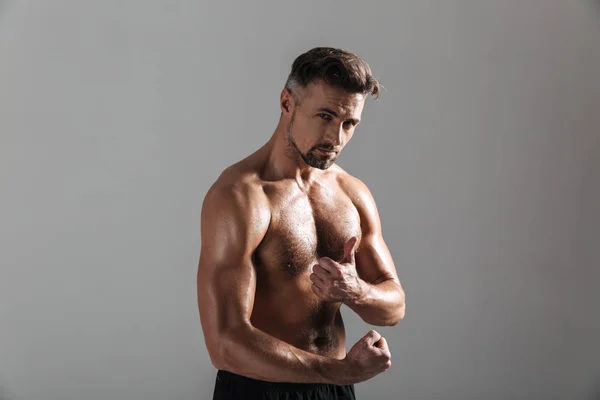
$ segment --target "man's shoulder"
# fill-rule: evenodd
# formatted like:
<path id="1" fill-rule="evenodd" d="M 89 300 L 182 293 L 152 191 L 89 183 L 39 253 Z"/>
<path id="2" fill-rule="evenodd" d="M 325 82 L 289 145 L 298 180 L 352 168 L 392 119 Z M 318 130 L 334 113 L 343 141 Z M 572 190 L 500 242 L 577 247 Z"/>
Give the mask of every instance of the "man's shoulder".
<path id="1" fill-rule="evenodd" d="M 231 165 L 225 168 L 211 185 L 206 194 L 204 201 L 205 204 L 209 203 L 214 208 L 221 208 L 234 207 L 248 211 L 259 210 L 265 207 L 265 195 L 258 174 L 243 161 Z"/>
<path id="2" fill-rule="evenodd" d="M 359 178 L 349 173 L 339 166 L 336 165 L 335 175 L 338 183 L 343 190 L 347 194 L 352 198 L 365 196 L 365 194 L 370 195 L 370 192 L 366 184 Z"/>
<path id="3" fill-rule="evenodd" d="M 268 205 L 264 200 L 264 192 L 251 172 L 240 169 L 237 165 L 232 165 L 224 170 L 209 188 L 202 203 L 201 212 L 202 237 L 219 238 L 234 248 L 256 247 L 265 235 L 270 223 L 271 213 Z M 207 243 L 212 243 L 209 238 Z"/>
<path id="4" fill-rule="evenodd" d="M 361 216 L 371 215 L 376 208 L 375 200 L 370 190 L 363 180 L 347 172 L 338 166 L 335 171 L 338 184 L 342 190 L 352 202 L 359 212 Z"/>

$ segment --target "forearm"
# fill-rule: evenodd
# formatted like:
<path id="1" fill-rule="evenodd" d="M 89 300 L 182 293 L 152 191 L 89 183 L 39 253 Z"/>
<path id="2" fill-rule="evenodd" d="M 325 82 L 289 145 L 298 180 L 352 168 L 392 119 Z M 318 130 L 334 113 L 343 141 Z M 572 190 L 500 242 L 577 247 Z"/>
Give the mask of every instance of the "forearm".
<path id="1" fill-rule="evenodd" d="M 339 374 L 343 372 L 343 361 L 321 356 L 299 349 L 264 332 L 251 326 L 248 326 L 226 335 L 221 346 L 221 367 L 235 373 L 256 379 L 274 382 L 323 383 L 338 383 L 342 378 Z"/>
<path id="2" fill-rule="evenodd" d="M 361 281 L 363 295 L 344 303 L 361 317 L 368 324 L 380 326 L 389 326 L 397 324 L 404 316 L 405 310 L 405 293 L 399 284 L 395 281 L 391 279 L 377 284 L 370 284 L 364 281 Z"/>

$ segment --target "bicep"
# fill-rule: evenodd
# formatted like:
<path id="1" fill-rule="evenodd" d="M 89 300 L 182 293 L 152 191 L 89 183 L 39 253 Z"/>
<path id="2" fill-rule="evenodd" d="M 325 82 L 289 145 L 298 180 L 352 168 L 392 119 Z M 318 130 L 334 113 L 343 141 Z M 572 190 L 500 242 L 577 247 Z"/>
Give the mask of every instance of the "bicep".
<path id="1" fill-rule="evenodd" d="M 400 284 L 394 262 L 389 249 L 383 237 L 381 222 L 378 210 L 373 197 L 369 190 L 360 180 L 357 185 L 356 206 L 360 216 L 362 237 L 360 244 L 355 255 L 357 271 L 361 279 L 374 284 L 386 280 L 393 279 Z"/>
<path id="2" fill-rule="evenodd" d="M 204 335 L 205 345 L 213 365 L 217 368 L 222 368 L 226 358 L 223 345 L 228 337 L 234 335 L 249 325 L 249 317 L 254 299 L 254 275 L 252 266 L 242 260 L 235 261 L 231 260 L 215 261 L 210 250 L 205 250 L 201 254 L 198 270 L 198 278 L 197 282 L 199 311 L 202 330 Z"/>
<path id="3" fill-rule="evenodd" d="M 197 278 L 198 303 L 201 321 L 208 348 L 218 348 L 220 339 L 227 333 L 248 326 L 252 311 L 256 286 L 256 276 L 253 261 L 253 254 L 262 237 L 262 225 L 257 219 L 256 211 L 261 209 L 239 193 L 235 192 L 227 195 L 220 193 L 208 193 L 203 206 L 201 225 L 201 248 Z"/>
<path id="4" fill-rule="evenodd" d="M 238 252 L 222 258 L 215 258 L 213 249 L 203 248 L 201 253 L 198 271 L 197 287 L 198 291 L 198 300 L 201 322 L 205 337 L 208 346 L 218 346 L 221 337 L 231 331 L 244 326 L 249 323 L 253 305 L 256 281 L 254 268 L 250 259 Z"/>
<path id="5" fill-rule="evenodd" d="M 358 250 L 355 257 L 357 271 L 360 277 L 367 282 L 372 284 L 376 284 L 386 280 L 392 279 L 399 283 L 397 272 L 390 252 L 381 234 L 363 234 L 363 236 Z"/>

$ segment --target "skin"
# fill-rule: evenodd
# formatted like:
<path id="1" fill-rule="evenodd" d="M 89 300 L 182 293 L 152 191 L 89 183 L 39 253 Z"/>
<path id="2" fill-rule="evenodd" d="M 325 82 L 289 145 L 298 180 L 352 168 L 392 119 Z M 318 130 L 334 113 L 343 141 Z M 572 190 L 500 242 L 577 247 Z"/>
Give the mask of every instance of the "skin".
<path id="1" fill-rule="evenodd" d="M 391 356 L 385 339 L 372 329 L 346 353 L 345 330 L 339 307 L 344 303 L 370 325 L 393 326 L 405 316 L 405 295 L 388 248 L 382 236 L 381 223 L 373 197 L 365 185 L 335 164 L 335 159 L 350 140 L 360 120 L 365 101 L 365 95 L 350 93 L 318 81 L 296 90 L 296 96 L 285 88 L 280 95 L 281 118 L 275 132 L 267 143 L 254 153 L 223 171 L 209 190 L 202 205 L 201 232 L 202 241 L 198 271 L 198 300 L 201 322 L 209 354 L 215 367 L 253 378 L 274 382 L 311 382 L 341 384 L 354 384 L 368 379 L 388 369 L 391 364 Z"/>

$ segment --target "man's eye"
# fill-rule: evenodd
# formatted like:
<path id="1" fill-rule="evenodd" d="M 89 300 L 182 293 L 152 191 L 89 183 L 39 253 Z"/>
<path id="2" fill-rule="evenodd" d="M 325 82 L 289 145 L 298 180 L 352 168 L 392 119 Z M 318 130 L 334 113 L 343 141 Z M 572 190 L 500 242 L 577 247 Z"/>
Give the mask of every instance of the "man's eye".
<path id="1" fill-rule="evenodd" d="M 331 119 L 329 118 L 331 118 L 329 114 L 324 113 L 320 113 L 319 115 L 322 119 L 329 120 Z"/>

